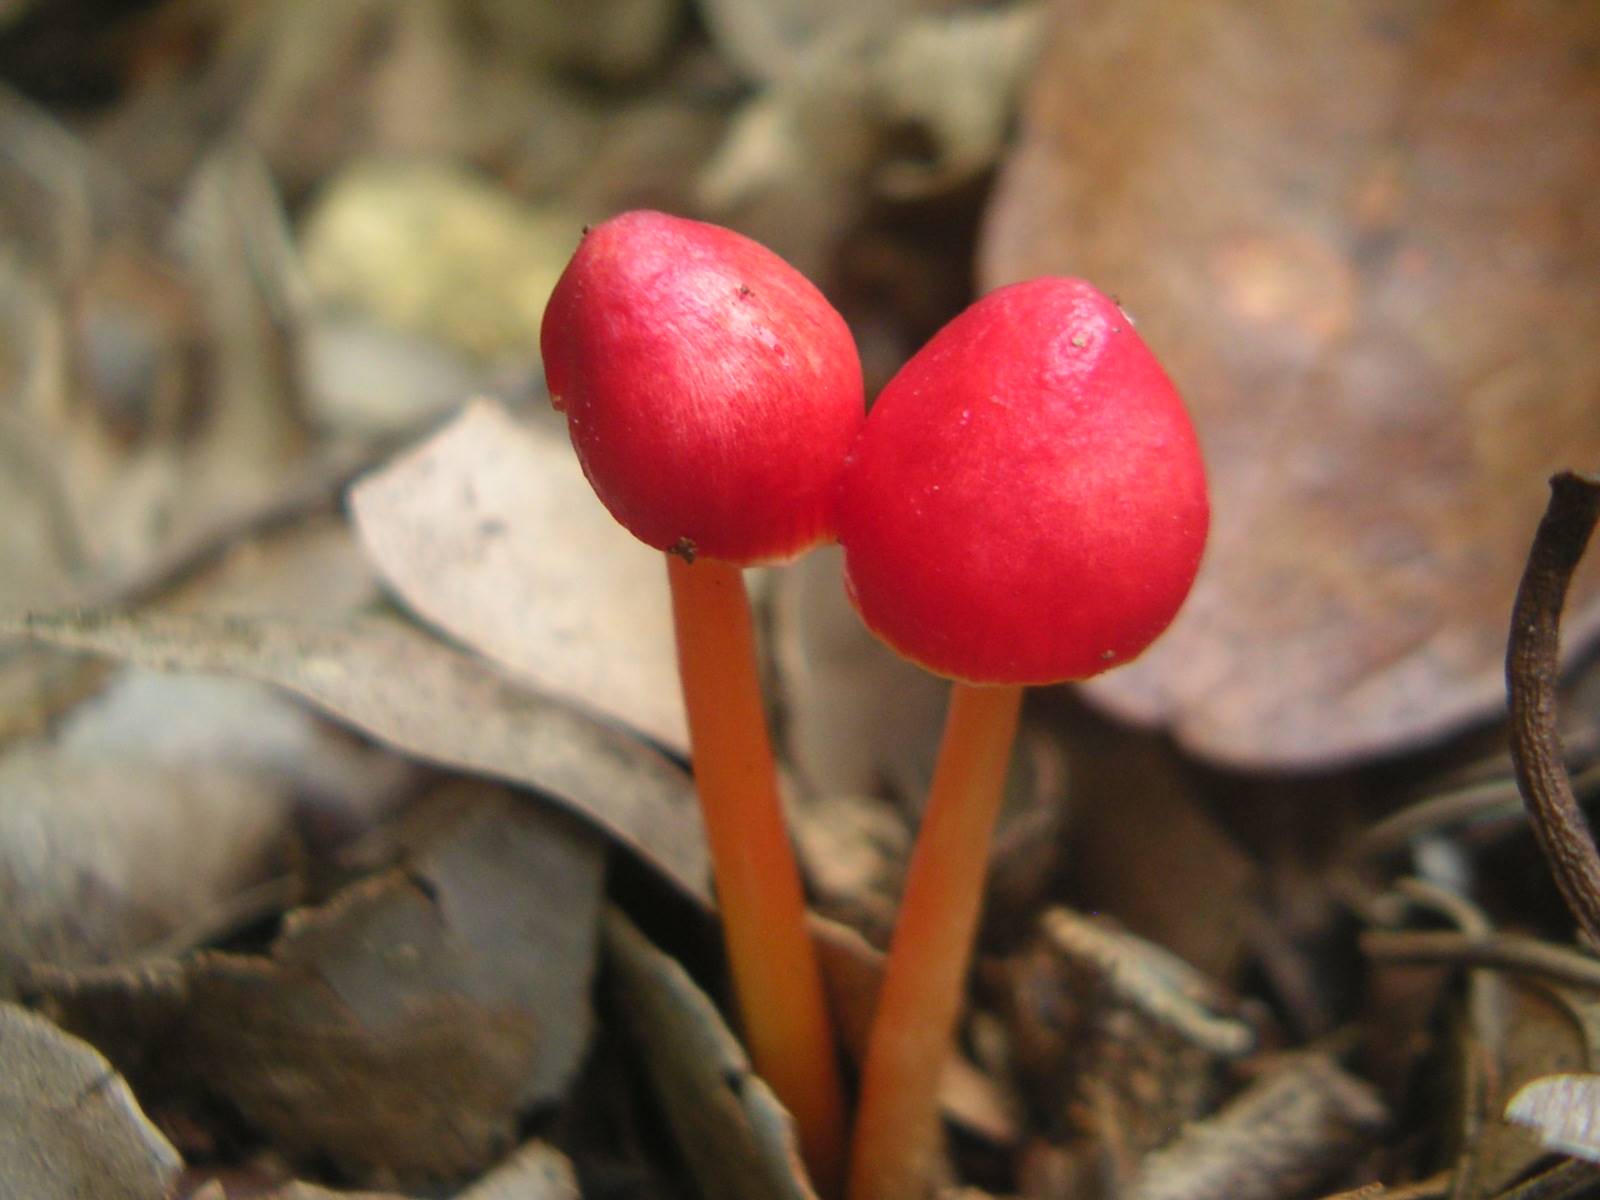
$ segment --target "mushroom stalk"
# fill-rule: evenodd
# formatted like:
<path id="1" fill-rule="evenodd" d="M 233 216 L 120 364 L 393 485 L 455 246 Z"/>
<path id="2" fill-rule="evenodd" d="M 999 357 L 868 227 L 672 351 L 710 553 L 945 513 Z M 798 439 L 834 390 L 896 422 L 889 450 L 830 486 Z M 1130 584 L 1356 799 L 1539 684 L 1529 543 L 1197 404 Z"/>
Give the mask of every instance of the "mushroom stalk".
<path id="1" fill-rule="evenodd" d="M 911 861 L 871 1031 L 863 1073 L 847 1194 L 850 1200 L 922 1200 L 940 1141 L 938 1086 L 953 1035 L 976 926 L 991 839 L 1003 795 L 1006 771 L 1017 725 L 1022 689 L 1017 685 L 983 686 L 955 682 L 920 835 Z"/>
<path id="2" fill-rule="evenodd" d="M 740 567 L 703 558 L 691 563 L 676 553 L 667 553 L 682 688 L 688 717 L 694 774 L 706 827 L 735 994 L 754 1066 L 794 1117 L 803 1156 L 821 1196 L 837 1196 L 843 1173 L 844 1110 L 834 1042 L 814 947 L 807 932 L 802 886 L 784 822 L 758 678 L 752 618 Z"/>

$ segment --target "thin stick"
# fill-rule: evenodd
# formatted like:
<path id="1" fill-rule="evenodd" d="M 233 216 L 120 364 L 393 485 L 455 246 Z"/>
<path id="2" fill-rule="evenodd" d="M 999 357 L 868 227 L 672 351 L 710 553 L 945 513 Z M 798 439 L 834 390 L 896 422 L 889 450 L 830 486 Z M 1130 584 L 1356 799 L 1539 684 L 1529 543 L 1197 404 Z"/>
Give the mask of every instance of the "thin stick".
<path id="1" fill-rule="evenodd" d="M 1559 983 L 1600 990 L 1600 962 L 1574 950 L 1520 935 L 1479 935 L 1450 931 L 1395 931 L 1369 930 L 1360 935 L 1359 942 L 1362 953 L 1376 962 L 1424 964 L 1479 968 L 1532 975 Z"/>
<path id="2" fill-rule="evenodd" d="M 835 1042 L 814 949 L 806 931 L 804 902 L 799 874 L 783 818 L 757 672 L 752 618 L 739 567 L 704 559 L 693 562 L 667 554 L 681 677 L 689 725 L 695 778 L 704 815 L 736 999 L 755 1068 L 795 1118 L 802 1153 L 820 1195 L 837 1197 L 843 1175 L 844 1111 Z"/>
<path id="3" fill-rule="evenodd" d="M 1511 724 L 1511 752 L 1518 783 L 1540 845 L 1565 900 L 1592 945 L 1600 946 L 1600 859 L 1586 821 L 1579 808 L 1566 771 L 1556 729 L 1556 704 L 1560 619 L 1570 581 L 1600 515 L 1600 478 L 1565 472 L 1552 477 L 1550 501 L 1535 537 L 1515 601 L 1506 664 Z"/>
<path id="4" fill-rule="evenodd" d="M 1021 695 L 1020 687 L 981 687 L 955 684 L 935 775 L 909 871 L 868 1044 L 847 1194 L 851 1200 L 921 1200 L 928 1188 L 930 1171 L 939 1147 L 938 1086 L 956 1022 L 977 921 L 989 849 L 1018 718 Z"/>

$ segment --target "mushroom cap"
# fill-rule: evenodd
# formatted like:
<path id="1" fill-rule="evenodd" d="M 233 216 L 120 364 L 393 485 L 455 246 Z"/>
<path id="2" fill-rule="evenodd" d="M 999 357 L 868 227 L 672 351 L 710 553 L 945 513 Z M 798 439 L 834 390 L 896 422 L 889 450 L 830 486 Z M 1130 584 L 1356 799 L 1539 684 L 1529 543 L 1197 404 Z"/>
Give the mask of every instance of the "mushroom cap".
<path id="1" fill-rule="evenodd" d="M 838 519 L 849 593 L 868 626 L 900 653 L 937 673 L 975 683 L 1035 684 L 1085 678 L 1134 658 L 1168 626 L 1192 586 L 1210 522 L 1204 467 L 1194 429 L 1175 388 L 1118 305 L 1081 279 L 1043 278 L 1002 288 L 982 298 L 944 327 L 884 388 L 856 441 L 842 478 Z"/>
<path id="2" fill-rule="evenodd" d="M 650 211 L 632 211 L 589 229 L 550 297 L 541 327 L 541 349 L 552 402 L 566 413 L 577 457 L 600 499 L 622 525 L 654 548 L 702 555 L 740 565 L 785 559 L 834 536 L 833 507 L 839 472 L 865 413 L 861 367 L 854 341 L 842 317 L 807 279 L 767 248 L 725 228 Z"/>

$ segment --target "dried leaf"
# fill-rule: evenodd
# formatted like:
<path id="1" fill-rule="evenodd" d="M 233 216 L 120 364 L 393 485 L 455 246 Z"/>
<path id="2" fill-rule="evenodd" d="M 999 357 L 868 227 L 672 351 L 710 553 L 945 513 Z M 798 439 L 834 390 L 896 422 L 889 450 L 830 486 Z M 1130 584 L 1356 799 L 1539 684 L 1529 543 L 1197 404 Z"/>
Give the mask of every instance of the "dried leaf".
<path id="1" fill-rule="evenodd" d="M 1542 1077 L 1525 1084 L 1511 1098 L 1505 1110 L 1505 1118 L 1536 1130 L 1547 1147 L 1600 1163 L 1600 1075 L 1568 1074 Z"/>
<path id="2" fill-rule="evenodd" d="M 412 756 L 538 788 L 596 823 L 661 870 L 687 894 L 704 900 L 707 895 L 707 861 L 702 827 L 689 778 L 672 763 L 634 739 L 535 692 L 510 685 L 485 664 L 456 652 L 398 621 L 379 617 L 320 622 L 252 617 L 62 614 L 0 617 L 0 635 L 101 654 L 155 669 L 233 674 L 272 683 L 303 696 L 333 716 Z"/>
<path id="3" fill-rule="evenodd" d="M 611 82 L 634 79 L 658 65 L 675 39 L 685 6 L 682 0 L 603 0 L 577 7 L 528 4 L 521 0 L 471 0 L 466 6 L 483 26 L 491 44 L 507 47 L 528 65 L 555 65 L 565 70 L 598 75 Z"/>
<path id="4" fill-rule="evenodd" d="M 286 514 L 270 506 L 240 529 L 220 529 L 215 536 L 229 551 L 209 567 L 184 576 L 162 593 L 161 608 L 177 612 L 227 612 L 234 615 L 291 616 L 321 620 L 337 618 L 377 605 L 383 599 L 380 582 L 345 520 L 323 509 L 337 485 L 325 477 L 321 491 L 307 498 L 313 511 L 303 517 L 296 507 Z M 279 517 L 295 517 L 286 527 L 261 529 L 261 525 L 276 526 Z"/>
<path id="5" fill-rule="evenodd" d="M 795 847 L 818 912 L 865 934 L 878 944 L 887 945 L 892 932 L 913 836 L 903 817 L 884 801 L 865 797 L 831 795 L 792 806 L 789 815 Z"/>
<path id="6" fill-rule="evenodd" d="M 1106 999 L 1126 1006 L 1218 1059 L 1239 1057 L 1256 1049 L 1256 1032 L 1245 1020 L 1216 1011 L 1223 1006 L 1220 990 L 1185 961 L 1158 946 L 1122 932 L 1106 921 L 1081 917 L 1063 908 L 1053 908 L 1041 916 L 1041 928 L 1051 948 L 1080 970 L 1090 970 L 1099 976 Z"/>
<path id="7" fill-rule="evenodd" d="M 345 889 L 323 908 L 294 912 L 266 958 L 207 951 L 185 961 L 160 960 L 134 970 L 40 971 L 34 979 L 69 1025 L 89 1034 L 131 1074 L 222 1097 L 286 1154 L 336 1163 L 345 1173 L 419 1180 L 457 1178 L 480 1170 L 508 1146 L 519 1113 L 560 1099 L 585 1050 L 590 1030 L 589 994 L 595 962 L 604 855 L 597 836 L 564 813 L 502 794 L 448 813 L 427 843 L 401 867 Z"/>
<path id="8" fill-rule="evenodd" d="M 470 359 L 423 335 L 409 333 L 357 315 L 322 311 L 310 315 L 298 343 L 298 377 L 309 419 L 323 431 L 373 438 L 408 433 L 454 409 L 467 397 L 487 387 L 485 375 Z"/>
<path id="9" fill-rule="evenodd" d="M 534 1141 L 526 1144 L 474 1185 L 457 1195 L 456 1200 L 580 1200 L 580 1194 L 573 1166 L 566 1157 L 548 1143 Z"/>
<path id="10" fill-rule="evenodd" d="M 1549 1136 L 1545 1121 L 1518 1121 L 1506 1105 L 1526 1084 L 1551 1076 L 1593 1070 L 1600 1056 L 1600 1009 L 1586 993 L 1507 980 L 1493 1005 L 1471 1005 L 1469 1022 L 1459 1022 L 1453 1053 L 1478 1074 L 1461 1092 L 1460 1130 L 1463 1134 L 1461 1171 L 1481 1194 L 1491 1195 L 1521 1179 L 1544 1157 L 1541 1139 Z"/>
<path id="11" fill-rule="evenodd" d="M 802 46 L 791 67 L 737 112 L 724 142 L 698 181 L 700 205 L 773 247 L 802 270 L 819 277 L 832 261 L 838 238 L 859 217 L 873 192 L 901 200 L 944 193 L 979 176 L 1000 154 L 1018 93 L 1036 53 L 1043 10 L 1026 3 L 919 15 L 900 23 L 846 22 Z"/>
<path id="12" fill-rule="evenodd" d="M 155 673 L 133 668 L 118 673 L 104 690 L 75 707 L 59 724 L 54 744 L 61 755 L 80 761 L 116 759 L 136 765 L 161 766 L 173 771 L 198 768 L 246 774 L 284 794 L 280 803 L 255 805 L 271 812 L 287 811 L 290 796 L 299 812 L 338 817 L 344 825 L 361 824 L 397 802 L 414 781 L 415 771 L 405 759 L 349 735 L 275 688 L 247 679 Z M 224 791 L 213 802 L 220 808 L 228 796 Z"/>
<path id="13" fill-rule="evenodd" d="M 676 962 L 653 947 L 617 909 L 607 912 L 604 923 L 607 964 L 615 991 L 617 1008 L 642 1055 L 670 1125 L 702 1195 L 711 1200 L 817 1200 L 799 1163 L 791 1119 L 758 1075 L 714 1006 Z"/>
<path id="14" fill-rule="evenodd" d="M 1071 748 L 1067 793 L 1071 807 L 1068 873 L 1079 906 L 1109 912 L 1136 934 L 1156 942 L 1217 979 L 1235 978 L 1248 957 L 1250 930 L 1262 921 L 1264 871 L 1216 816 L 1180 755 L 1167 744 L 1136 731 L 1092 729 L 1082 732 Z"/>
<path id="15" fill-rule="evenodd" d="M 22 745 L 0 758 L 0 907 L 7 915 L 0 927 L 0 994 L 10 994 L 25 964 L 32 962 L 79 965 L 116 961 L 186 925 L 204 919 L 236 892 L 266 876 L 290 830 L 288 797 L 261 778 L 241 770 L 200 764 L 180 768 L 124 756 L 77 755 L 38 745 Z"/>
<path id="16" fill-rule="evenodd" d="M 1073 1188 L 1091 1197 L 1123 1195 L 1145 1154 L 1169 1143 L 1214 1105 L 1220 1065 L 1250 1047 L 1251 1029 L 1229 1015 L 1218 990 L 1184 962 L 1106 922 L 1052 909 L 1043 916 L 1039 937 L 1007 963 L 1010 1038 L 1016 1079 L 1052 1128 L 1069 1132 L 1058 1153 L 1047 1156 L 1049 1171 L 1080 1180 Z"/>
<path id="17" fill-rule="evenodd" d="M 823 978 L 829 1008 L 841 1047 L 851 1062 L 858 1066 L 865 1061 L 870 1032 L 882 979 L 885 953 L 875 948 L 854 928 L 812 913 L 809 917 L 809 928 Z"/>
<path id="18" fill-rule="evenodd" d="M 638 729 L 672 749 L 686 753 L 687 735 L 678 680 L 669 599 L 662 559 L 622 529 L 595 497 L 563 432 L 518 424 L 494 403 L 477 402 L 441 433 L 353 488 L 349 501 L 363 545 L 392 586 L 423 617 L 541 688 Z"/>
<path id="19" fill-rule="evenodd" d="M 772 81 L 796 70 L 805 56 L 818 42 L 839 38 L 841 29 L 883 31 L 903 21 L 921 5 L 918 0 L 760 0 L 699 0 L 698 6 L 721 55 L 749 78 Z"/>
<path id="20" fill-rule="evenodd" d="M 296 1181 L 271 1192 L 261 1200 L 407 1200 L 396 1193 L 363 1191 L 357 1192 L 330 1189 L 300 1181 Z M 227 1200 L 227 1193 L 218 1184 L 214 1198 L 197 1192 L 190 1200 Z"/>
<path id="21" fill-rule="evenodd" d="M 566 213 L 526 208 L 505 190 L 447 163 L 370 161 L 348 167 L 331 181 L 307 219 L 303 236 L 306 273 L 322 302 L 353 308 L 401 329 L 425 333 L 465 353 L 488 358 L 533 356 L 545 303 L 580 236 L 582 221 Z"/>
<path id="22" fill-rule="evenodd" d="M 878 794 L 886 788 L 901 796 L 919 796 L 926 790 L 948 701 L 949 683 L 904 660 L 869 633 L 846 597 L 840 551 L 834 546 L 815 551 L 776 575 L 774 608 L 775 648 L 785 716 L 784 735 L 788 756 L 809 792 L 822 797 Z"/>
<path id="23" fill-rule="evenodd" d="M 0 1190 L 8 1197 L 31 1200 L 71 1200 L 91 1196 L 99 1200 L 164 1200 L 181 1166 L 179 1155 L 145 1116 L 127 1085 L 96 1050 L 38 1016 L 12 1004 L 0 1004 Z"/>
<path id="24" fill-rule="evenodd" d="M 1337 1173 L 1386 1125 L 1390 1117 L 1382 1100 L 1370 1086 L 1321 1056 L 1307 1055 L 1288 1060 L 1253 1084 L 1217 1115 L 1188 1127 L 1175 1142 L 1147 1158 L 1129 1195 L 1136 1200 L 1279 1200 L 1305 1193 L 1308 1187 Z"/>
<path id="25" fill-rule="evenodd" d="M 1599 391 L 1600 277 L 1600 77 L 1591 49 L 1600 44 L 1600 9 L 1548 0 L 1512 7 L 1439 0 L 1386 13 L 1301 0 L 1264 9 L 1242 0 L 1204 6 L 1144 0 L 1110 7 L 1057 3 L 1054 44 L 1028 106 L 1024 143 L 1005 170 L 986 227 L 980 270 L 986 286 L 1047 272 L 1087 275 L 1122 299 L 1191 402 L 1212 471 L 1216 522 L 1196 591 L 1171 631 L 1144 658 L 1089 685 L 1090 696 L 1127 718 L 1170 724 L 1189 749 L 1246 766 L 1323 766 L 1438 738 L 1500 710 L 1506 616 L 1551 470 L 1600 461 Z M 1600 627 L 1600 558 L 1583 569 L 1564 629 L 1569 653 L 1580 654 Z"/>

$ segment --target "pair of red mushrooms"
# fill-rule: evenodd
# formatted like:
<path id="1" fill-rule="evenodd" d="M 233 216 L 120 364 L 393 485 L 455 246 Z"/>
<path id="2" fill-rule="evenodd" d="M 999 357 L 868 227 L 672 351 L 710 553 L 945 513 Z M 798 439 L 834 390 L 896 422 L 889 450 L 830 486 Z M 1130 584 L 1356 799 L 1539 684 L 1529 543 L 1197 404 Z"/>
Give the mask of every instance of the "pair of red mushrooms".
<path id="1" fill-rule="evenodd" d="M 1023 685 L 1082 679 L 1133 658 L 1168 625 L 1191 587 L 1210 516 L 1200 449 L 1179 395 L 1118 306 L 1083 281 L 1048 277 L 996 290 L 955 318 L 901 369 L 866 415 L 858 353 L 843 319 L 805 278 L 767 249 L 724 228 L 638 210 L 589 230 L 549 301 L 540 336 L 547 379 L 590 483 L 616 519 L 648 545 L 666 551 L 696 781 L 704 811 L 735 993 L 754 1064 L 794 1116 L 802 1152 L 821 1195 L 859 1200 L 921 1200 L 938 1140 L 937 1083 L 956 1021 Z M 890 950 L 865 1062 L 847 1168 L 845 1103 L 822 982 L 805 926 L 801 881 L 785 832 L 759 687 L 742 566 L 790 559 L 834 536 L 843 546 L 849 595 L 870 629 L 902 655 L 954 681 L 949 715 Z"/>

